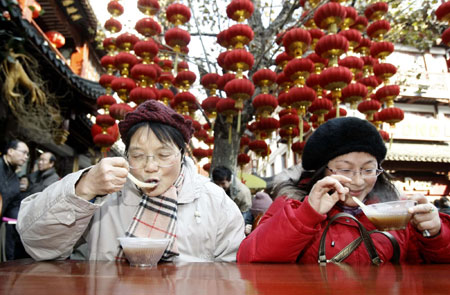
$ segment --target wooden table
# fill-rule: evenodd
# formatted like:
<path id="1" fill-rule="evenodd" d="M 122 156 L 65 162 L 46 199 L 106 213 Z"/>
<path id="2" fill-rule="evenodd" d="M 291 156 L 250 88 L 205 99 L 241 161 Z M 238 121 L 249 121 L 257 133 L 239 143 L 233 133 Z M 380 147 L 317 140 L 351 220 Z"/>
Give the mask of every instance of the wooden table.
<path id="1" fill-rule="evenodd" d="M 177 294 L 189 295 L 194 294 L 346 294 L 409 294 L 450 294 L 450 265 L 404 265 L 400 266 L 386 265 L 378 267 L 370 266 L 326 265 L 322 267 L 318 265 L 266 264 L 206 263 L 163 264 L 153 268 L 140 268 L 130 267 L 127 263 L 66 261 L 34 262 L 29 259 L 0 263 L 0 294 L 30 294 L 34 295 L 71 294 Z"/>

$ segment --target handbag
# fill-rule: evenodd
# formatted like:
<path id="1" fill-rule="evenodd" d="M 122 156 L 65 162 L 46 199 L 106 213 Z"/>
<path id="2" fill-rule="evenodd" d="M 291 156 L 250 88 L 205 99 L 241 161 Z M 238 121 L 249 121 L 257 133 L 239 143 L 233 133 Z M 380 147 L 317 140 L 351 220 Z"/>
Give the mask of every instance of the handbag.
<path id="1" fill-rule="evenodd" d="M 373 233 L 379 233 L 384 235 L 391 241 L 393 248 L 393 256 L 390 262 L 398 264 L 400 256 L 400 247 L 394 236 L 388 232 L 376 230 L 368 231 L 358 219 L 347 213 L 339 213 L 333 216 L 322 234 L 319 247 L 319 253 L 318 262 L 319 264 L 334 263 L 341 263 L 345 259 L 363 242 L 368 252 L 372 264 L 379 265 L 384 262 L 380 258 L 377 252 L 372 239 L 370 235 Z M 325 246 L 326 235 L 331 224 L 339 218 L 349 218 L 356 222 L 359 228 L 360 236 L 345 247 L 331 259 L 326 259 Z"/>

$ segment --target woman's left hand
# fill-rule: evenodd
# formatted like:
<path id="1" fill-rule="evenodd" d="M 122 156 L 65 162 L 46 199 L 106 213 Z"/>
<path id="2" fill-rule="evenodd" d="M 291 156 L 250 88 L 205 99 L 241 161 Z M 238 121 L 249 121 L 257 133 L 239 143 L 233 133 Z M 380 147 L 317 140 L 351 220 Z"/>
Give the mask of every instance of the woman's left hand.
<path id="1" fill-rule="evenodd" d="M 425 196 L 421 195 L 415 195 L 409 198 L 411 200 L 415 200 L 419 204 L 409 209 L 409 212 L 413 214 L 411 222 L 416 229 L 422 232 L 426 230 L 429 232 L 431 237 L 435 236 L 440 232 L 441 226 L 441 222 L 437 208 L 433 204 L 429 202 Z"/>

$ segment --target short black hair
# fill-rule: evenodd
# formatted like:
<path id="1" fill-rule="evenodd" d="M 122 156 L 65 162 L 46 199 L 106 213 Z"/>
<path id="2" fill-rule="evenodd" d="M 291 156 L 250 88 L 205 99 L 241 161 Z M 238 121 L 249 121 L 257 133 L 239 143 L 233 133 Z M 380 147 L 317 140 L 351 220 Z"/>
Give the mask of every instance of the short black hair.
<path id="1" fill-rule="evenodd" d="M 23 142 L 22 141 L 15 139 L 10 141 L 6 144 L 4 151 L 5 155 L 7 153 L 10 148 L 15 149 L 17 149 L 19 143 Z"/>
<path id="2" fill-rule="evenodd" d="M 231 181 L 231 177 L 232 173 L 230 169 L 224 166 L 218 166 L 214 168 L 212 172 L 212 177 L 213 181 L 222 181 L 224 180 Z"/>
<path id="3" fill-rule="evenodd" d="M 50 154 L 49 162 L 52 163 L 56 163 L 56 158 L 54 154 L 50 152 L 45 152 Z"/>
<path id="4" fill-rule="evenodd" d="M 152 130 L 152 131 L 158 139 L 160 141 L 164 143 L 169 142 L 173 143 L 184 153 L 186 146 L 183 136 L 179 130 L 169 125 L 157 122 L 144 121 L 139 123 L 135 125 L 129 129 L 126 136 L 123 140 L 125 144 L 125 150 L 127 153 L 130 143 L 132 137 L 139 128 L 145 126 Z"/>

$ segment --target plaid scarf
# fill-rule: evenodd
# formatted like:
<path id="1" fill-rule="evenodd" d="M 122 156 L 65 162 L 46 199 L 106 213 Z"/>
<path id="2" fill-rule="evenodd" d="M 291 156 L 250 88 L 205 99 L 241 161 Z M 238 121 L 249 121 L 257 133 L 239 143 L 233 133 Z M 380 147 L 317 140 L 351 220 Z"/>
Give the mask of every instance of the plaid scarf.
<path id="1" fill-rule="evenodd" d="M 148 196 L 140 190 L 142 194 L 142 198 L 137 210 L 129 227 L 125 234 L 128 237 L 145 237 L 157 239 L 165 238 L 169 238 L 170 241 L 161 259 L 167 261 L 171 261 L 174 257 L 179 255 L 176 240 L 177 208 L 177 195 L 183 183 L 185 170 L 184 165 L 182 166 L 180 174 L 174 184 L 165 192 L 161 196 L 151 197 Z M 123 260 L 123 251 L 121 247 L 117 256 L 117 260 Z"/>

